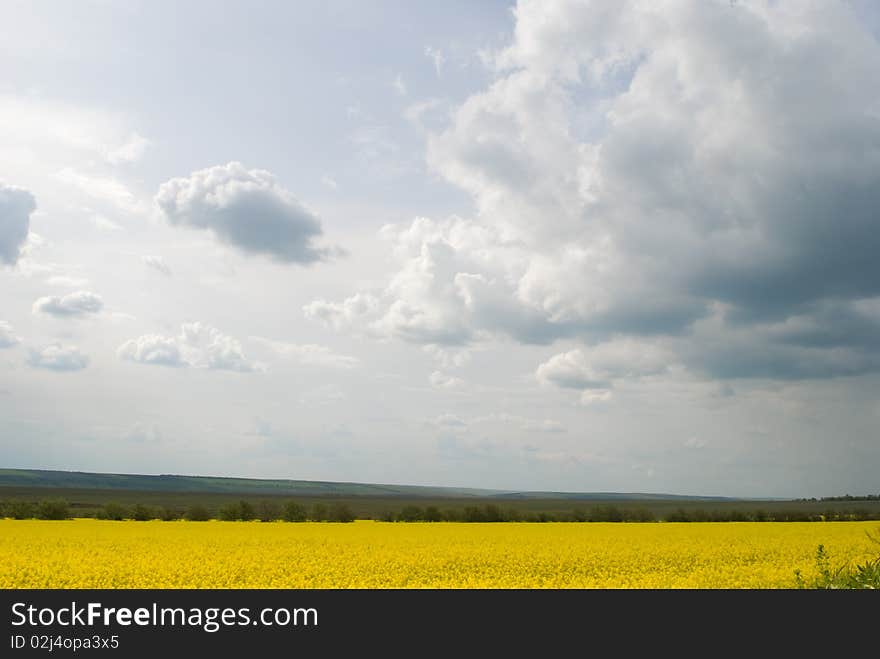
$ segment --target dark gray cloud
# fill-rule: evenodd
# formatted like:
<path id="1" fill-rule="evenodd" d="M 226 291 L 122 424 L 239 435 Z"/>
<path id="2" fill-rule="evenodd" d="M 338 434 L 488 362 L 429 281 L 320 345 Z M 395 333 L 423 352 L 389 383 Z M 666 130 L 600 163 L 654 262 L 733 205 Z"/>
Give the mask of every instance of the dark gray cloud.
<path id="1" fill-rule="evenodd" d="M 237 161 L 191 173 L 189 177 L 172 179 L 161 185 L 155 198 L 157 206 L 170 224 L 210 230 L 221 241 L 245 252 L 265 255 L 279 262 L 306 264 L 327 259 L 339 250 L 317 247 L 312 243 L 322 235 L 321 223 L 317 216 L 299 203 L 278 183 L 270 172 L 263 170 L 247 170 Z"/>
<path id="2" fill-rule="evenodd" d="M 0 262 L 12 265 L 17 263 L 22 247 L 26 244 L 30 223 L 30 216 L 36 209 L 36 202 L 34 196 L 26 190 L 5 184 L 0 181 Z"/>

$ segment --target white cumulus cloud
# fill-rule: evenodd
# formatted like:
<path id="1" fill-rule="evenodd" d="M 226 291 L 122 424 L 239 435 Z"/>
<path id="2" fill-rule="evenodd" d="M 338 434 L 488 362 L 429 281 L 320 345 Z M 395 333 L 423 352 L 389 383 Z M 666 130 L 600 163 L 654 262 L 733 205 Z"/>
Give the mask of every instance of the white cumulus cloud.
<path id="1" fill-rule="evenodd" d="M 182 324 L 180 333 L 176 336 L 169 336 L 154 334 L 143 335 L 125 342 L 117 349 L 117 354 L 121 359 L 138 363 L 176 367 L 187 367 L 244 372 L 263 371 L 264 365 L 250 360 L 244 354 L 240 342 L 236 339 L 224 334 L 215 328 L 200 322 Z"/>
<path id="2" fill-rule="evenodd" d="M 473 218 L 414 219 L 410 224 L 386 229 L 395 265 L 384 286 L 357 292 L 340 302 L 320 300 L 306 307 L 306 315 L 334 327 L 425 344 L 466 345 L 504 335 L 524 343 L 550 343 L 564 338 L 592 346 L 624 337 L 674 351 L 669 360 L 714 377 L 821 378 L 880 370 L 880 323 L 863 309 L 880 301 L 880 238 L 876 210 L 880 205 L 880 92 L 875 82 L 880 63 L 880 44 L 846 3 L 779 3 L 684 0 L 662 4 L 640 0 L 607 3 L 523 1 L 516 6 L 513 42 L 492 57 L 495 80 L 456 108 L 447 127 L 428 136 L 428 161 L 433 170 L 471 195 L 476 211 Z M 561 383 L 598 382 L 609 375 L 589 362 L 585 370 L 560 358 L 541 372 Z M 638 364 L 615 377 L 640 377 L 644 369 Z M 857 331 L 838 332 L 835 315 Z M 715 323 L 712 333 L 698 331 L 707 322 Z"/>
<path id="3" fill-rule="evenodd" d="M 98 295 L 88 291 L 78 291 L 62 296 L 48 296 L 37 299 L 33 304 L 32 309 L 33 313 L 43 313 L 59 317 L 83 317 L 90 314 L 95 314 L 101 311 L 103 307 L 103 299 Z"/>
<path id="4" fill-rule="evenodd" d="M 268 171 L 255 169 L 247 170 L 240 162 L 229 163 L 193 172 L 189 177 L 171 179 L 160 186 L 154 202 L 171 225 L 209 230 L 221 241 L 245 252 L 265 255 L 279 262 L 305 264 L 327 259 L 335 250 L 315 246 L 312 242 L 322 235 L 321 223 L 317 216 L 298 202 Z"/>
<path id="5" fill-rule="evenodd" d="M 77 371 L 86 368 L 90 359 L 76 347 L 53 344 L 37 350 L 31 349 L 28 362 L 32 367 L 56 371 Z"/>

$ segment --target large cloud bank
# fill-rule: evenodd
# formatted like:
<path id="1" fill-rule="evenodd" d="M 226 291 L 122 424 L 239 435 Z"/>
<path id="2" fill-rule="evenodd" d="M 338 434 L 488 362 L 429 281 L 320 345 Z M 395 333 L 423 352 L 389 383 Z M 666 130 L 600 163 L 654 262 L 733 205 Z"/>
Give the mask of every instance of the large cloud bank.
<path id="1" fill-rule="evenodd" d="M 472 218 L 419 219 L 383 230 L 398 266 L 383 288 L 357 291 L 341 301 L 316 300 L 304 308 L 307 316 L 331 327 L 426 344 L 465 345 L 493 336 L 507 336 L 524 343 L 576 342 L 584 348 L 562 353 L 539 369 L 538 379 L 585 390 L 676 365 L 709 378 L 816 378 L 858 374 L 880 369 L 880 90 L 880 46 L 844 3 L 781 3 L 690 0 L 607 2 L 540 1 L 518 4 L 513 43 L 494 55 L 495 81 L 459 106 L 446 130 L 429 137 L 428 160 L 434 170 L 472 195 L 477 210 Z M 614 369 L 595 357 L 609 354 L 609 344 L 616 356 Z"/>

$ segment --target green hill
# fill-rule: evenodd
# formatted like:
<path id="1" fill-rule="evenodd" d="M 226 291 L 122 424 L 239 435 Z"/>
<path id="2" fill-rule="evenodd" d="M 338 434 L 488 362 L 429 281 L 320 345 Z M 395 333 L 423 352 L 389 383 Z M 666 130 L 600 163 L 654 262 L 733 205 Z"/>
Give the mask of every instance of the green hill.
<path id="1" fill-rule="evenodd" d="M 71 489 L 87 489 L 245 495 L 323 497 L 348 497 L 463 498 L 532 499 L 613 500 L 628 501 L 663 500 L 718 501 L 731 500 L 724 497 L 709 497 L 663 494 L 635 493 L 612 493 L 602 492 L 590 493 L 509 491 L 485 489 L 294 480 L 215 477 L 180 475 L 152 475 L 96 473 L 67 471 L 16 469 L 0 469 L 0 487 Z"/>

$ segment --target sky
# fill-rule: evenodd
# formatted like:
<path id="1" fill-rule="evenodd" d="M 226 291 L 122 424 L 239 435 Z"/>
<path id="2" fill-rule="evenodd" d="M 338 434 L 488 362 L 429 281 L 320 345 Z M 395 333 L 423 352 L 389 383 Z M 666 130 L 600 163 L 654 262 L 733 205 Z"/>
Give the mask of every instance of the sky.
<path id="1" fill-rule="evenodd" d="M 759 497 L 815 497 L 880 492 L 880 8 L 865 1 L 655 0 L 223 2 L 2 0 L 0 12 L 0 467 L 279 478 L 535 490 L 642 492 Z"/>

